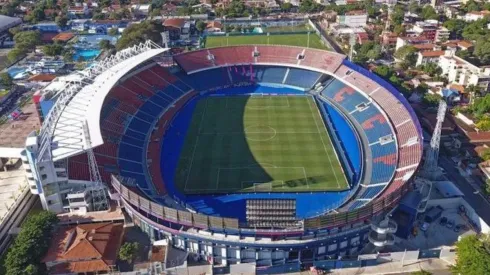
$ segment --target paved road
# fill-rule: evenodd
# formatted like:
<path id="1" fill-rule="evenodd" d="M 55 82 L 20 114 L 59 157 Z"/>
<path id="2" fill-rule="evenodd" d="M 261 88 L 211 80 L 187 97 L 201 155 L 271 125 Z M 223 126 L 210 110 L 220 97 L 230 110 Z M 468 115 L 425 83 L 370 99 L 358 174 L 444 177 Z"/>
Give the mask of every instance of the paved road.
<path id="1" fill-rule="evenodd" d="M 476 184 L 472 184 L 467 181 L 467 179 L 460 175 L 453 162 L 442 154 L 439 158 L 439 165 L 444 168 L 447 174 L 448 179 L 454 183 L 465 195 L 465 199 L 482 219 L 488 224 L 490 224 L 490 202 L 479 192 L 475 194 L 476 191 L 481 189 Z"/>

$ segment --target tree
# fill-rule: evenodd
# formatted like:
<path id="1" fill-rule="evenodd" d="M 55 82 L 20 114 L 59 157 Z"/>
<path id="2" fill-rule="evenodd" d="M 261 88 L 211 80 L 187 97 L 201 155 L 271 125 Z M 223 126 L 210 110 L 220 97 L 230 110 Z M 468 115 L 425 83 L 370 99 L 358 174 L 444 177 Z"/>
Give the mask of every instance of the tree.
<path id="1" fill-rule="evenodd" d="M 196 29 L 201 33 L 204 32 L 204 31 L 206 27 L 206 23 L 204 21 L 200 20 L 198 20 L 195 25 L 196 25 Z"/>
<path id="2" fill-rule="evenodd" d="M 152 9 L 150 14 L 151 18 L 159 16 L 161 16 L 161 9 L 159 8 L 156 8 Z"/>
<path id="3" fill-rule="evenodd" d="M 4 73 L 0 73 L 0 84 L 5 87 L 11 87 L 13 84 L 13 80 L 11 76 L 6 72 L 2 72 Z"/>
<path id="4" fill-rule="evenodd" d="M 377 44 L 374 44 L 372 48 L 366 53 L 366 57 L 370 59 L 371 60 L 376 60 L 380 58 L 381 58 L 382 54 L 381 49 L 381 45 Z"/>
<path id="5" fill-rule="evenodd" d="M 92 17 L 93 20 L 103 20 L 105 19 L 105 15 L 103 13 L 97 12 L 99 13 L 94 13 Z"/>
<path id="6" fill-rule="evenodd" d="M 319 4 L 311 0 L 304 0 L 300 2 L 299 11 L 299 12 L 304 13 L 312 13 L 320 11 L 322 8 L 323 7 Z"/>
<path id="7" fill-rule="evenodd" d="M 55 227 L 59 221 L 55 213 L 47 211 L 43 211 L 36 214 L 30 215 L 22 226 L 22 228 L 14 243 L 8 253 L 5 263 L 6 275 L 29 274 L 43 274 L 44 265 L 40 264 L 42 258 L 49 247 L 50 241 L 54 227 Z"/>
<path id="8" fill-rule="evenodd" d="M 470 112 L 471 110 L 475 116 L 480 116 L 490 111 L 490 94 L 488 94 L 483 97 L 475 99 L 473 103 L 469 108 Z"/>
<path id="9" fill-rule="evenodd" d="M 64 62 L 71 63 L 69 62 L 73 62 L 74 56 L 74 55 L 73 51 L 65 51 L 63 54 L 63 58 Z"/>
<path id="10" fill-rule="evenodd" d="M 119 32 L 117 28 L 110 28 L 107 32 L 108 35 L 112 36 L 116 36 Z"/>
<path id="11" fill-rule="evenodd" d="M 14 37 L 15 45 L 16 48 L 23 49 L 27 51 L 32 50 L 34 50 L 36 46 L 40 44 L 41 40 L 40 33 L 37 31 L 23 31 L 25 32 L 21 32 L 17 33 Z"/>
<path id="12" fill-rule="evenodd" d="M 416 62 L 416 54 L 417 50 L 414 46 L 410 45 L 406 45 L 401 47 L 394 53 L 394 57 L 400 60 L 409 66 L 413 66 Z"/>
<path id="13" fill-rule="evenodd" d="M 49 56 L 54 56 L 61 55 L 63 51 L 64 47 L 60 44 L 56 43 L 55 44 L 47 45 L 43 46 L 42 51 L 43 49 L 43 53 Z"/>
<path id="14" fill-rule="evenodd" d="M 113 48 L 114 47 L 109 40 L 104 39 L 99 42 L 99 47 L 104 50 L 109 50 Z"/>
<path id="15" fill-rule="evenodd" d="M 490 252 L 488 246 L 488 239 L 484 239 L 488 236 L 484 234 L 480 236 L 476 235 L 470 235 L 464 237 L 456 243 L 456 253 L 457 257 L 455 265 L 451 267 L 452 274 L 478 275 L 483 274 L 487 274 L 490 269 Z"/>
<path id="16" fill-rule="evenodd" d="M 406 30 L 404 26 L 402 25 L 395 25 L 393 28 L 393 33 L 397 35 L 398 36 L 403 36 L 406 32 Z"/>
<path id="17" fill-rule="evenodd" d="M 445 21 L 443 24 L 444 27 L 448 29 L 455 38 L 459 38 L 462 36 L 463 30 L 467 24 L 466 22 L 460 19 L 452 19 Z"/>
<path id="18" fill-rule="evenodd" d="M 281 10 L 287 12 L 289 12 L 293 7 L 293 5 L 292 4 L 287 2 L 283 2 L 281 5 Z"/>
<path id="19" fill-rule="evenodd" d="M 490 63 L 490 35 L 488 35 L 484 37 L 481 37 L 476 41 L 473 53 L 473 55 L 479 59 L 481 64 L 485 64 L 485 65 Z"/>
<path id="20" fill-rule="evenodd" d="M 434 94 L 426 93 L 423 97 L 423 101 L 426 105 L 431 106 L 437 106 L 442 98 L 440 95 L 436 94 Z"/>
<path id="21" fill-rule="evenodd" d="M 442 73 L 442 69 L 435 63 L 430 62 L 420 66 L 418 68 L 426 73 L 431 76 L 441 75 Z"/>
<path id="22" fill-rule="evenodd" d="M 477 128 L 482 131 L 490 131 L 490 118 L 486 118 L 482 119 L 475 124 L 476 128 Z"/>
<path id="23" fill-rule="evenodd" d="M 27 52 L 25 49 L 17 48 L 15 48 L 11 50 L 7 53 L 7 58 L 11 63 L 15 62 L 24 56 Z"/>
<path id="24" fill-rule="evenodd" d="M 391 15 L 391 19 L 394 25 L 400 25 L 403 23 L 405 15 L 405 11 L 403 6 L 400 5 L 396 5 Z"/>
<path id="25" fill-rule="evenodd" d="M 9 29 L 9 33 L 13 36 L 14 36 L 22 30 L 19 26 L 15 27 Z"/>
<path id="26" fill-rule="evenodd" d="M 425 20 L 433 19 L 438 20 L 439 18 L 439 16 L 434 8 L 430 5 L 426 5 L 422 8 L 421 13 L 421 17 Z"/>
<path id="27" fill-rule="evenodd" d="M 394 72 L 392 68 L 388 66 L 384 65 L 380 65 L 375 68 L 374 72 L 379 75 L 383 78 L 385 79 L 389 79 L 393 74 L 394 76 Z"/>
<path id="28" fill-rule="evenodd" d="M 124 260 L 122 261 L 127 261 L 128 263 L 132 263 L 133 259 L 134 260 L 137 255 L 139 248 L 139 244 L 136 242 L 131 243 L 125 242 L 121 247 L 119 251 L 119 259 Z"/>
<path id="29" fill-rule="evenodd" d="M 68 22 L 68 17 L 67 17 L 63 15 L 59 16 L 56 16 L 55 21 L 58 26 L 62 28 L 66 27 Z"/>
<path id="30" fill-rule="evenodd" d="M 163 32 L 163 26 L 155 22 L 147 21 L 138 24 L 134 24 L 126 28 L 123 32 L 121 37 L 118 41 L 116 46 L 117 50 L 121 50 L 128 47 L 144 42 L 147 40 L 151 40 L 158 44 L 162 43 L 161 42 L 161 37 L 160 33 Z"/>

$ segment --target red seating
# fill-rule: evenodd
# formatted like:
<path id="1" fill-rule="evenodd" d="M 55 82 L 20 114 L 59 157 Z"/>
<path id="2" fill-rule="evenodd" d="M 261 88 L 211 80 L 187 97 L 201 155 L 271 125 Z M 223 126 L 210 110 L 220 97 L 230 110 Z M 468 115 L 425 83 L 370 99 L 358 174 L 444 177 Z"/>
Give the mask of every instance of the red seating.
<path id="1" fill-rule="evenodd" d="M 273 63 L 278 64 L 297 64 L 299 60 L 298 59 L 299 54 L 303 53 L 304 49 L 298 47 L 276 46 L 269 46 L 262 45 L 257 47 L 259 54 L 257 58 L 257 64 L 264 63 L 269 64 Z"/>
<path id="2" fill-rule="evenodd" d="M 387 123 L 385 118 L 382 114 L 378 114 L 368 119 L 362 123 L 363 130 L 364 129 L 370 129 L 374 128 L 374 122 L 377 122 L 381 124 Z"/>
<path id="3" fill-rule="evenodd" d="M 182 54 L 174 56 L 175 61 L 188 73 L 193 71 L 211 67 L 215 66 L 208 58 L 208 50 L 203 50 L 195 51 Z"/>
<path id="4" fill-rule="evenodd" d="M 351 95 L 355 93 L 355 91 L 352 87 L 348 86 L 345 86 L 336 93 L 333 99 L 337 102 L 342 102 L 344 99 L 344 94 L 346 94 Z"/>
<path id="5" fill-rule="evenodd" d="M 154 95 L 154 94 L 151 90 L 151 88 L 148 88 L 136 83 L 135 82 L 132 78 L 120 85 L 123 89 L 127 89 L 127 90 L 132 92 L 136 94 L 142 95 L 147 98 L 148 98 Z"/>
<path id="6" fill-rule="evenodd" d="M 173 75 L 164 68 L 163 68 L 159 66 L 155 66 L 151 68 L 150 68 L 149 72 L 153 73 L 155 75 L 159 76 L 166 81 L 166 82 L 171 83 L 175 82 L 178 78 Z"/>
<path id="7" fill-rule="evenodd" d="M 373 163 L 379 163 L 379 162 L 383 163 L 387 165 L 392 165 L 396 164 L 397 160 L 397 154 L 395 153 L 396 154 L 392 154 L 379 157 L 373 159 Z"/>
<path id="8" fill-rule="evenodd" d="M 332 52 L 314 49 L 306 49 L 304 54 L 304 58 L 299 64 L 303 66 L 313 67 L 327 71 L 333 73 L 340 67 L 345 56 L 343 55 Z"/>
<path id="9" fill-rule="evenodd" d="M 227 47 L 210 49 L 209 52 L 214 55 L 215 60 L 214 61 L 216 65 L 221 66 L 219 65 L 236 64 L 250 64 L 254 63 L 253 52 L 255 48 L 254 46 L 234 46 L 230 47 Z"/>

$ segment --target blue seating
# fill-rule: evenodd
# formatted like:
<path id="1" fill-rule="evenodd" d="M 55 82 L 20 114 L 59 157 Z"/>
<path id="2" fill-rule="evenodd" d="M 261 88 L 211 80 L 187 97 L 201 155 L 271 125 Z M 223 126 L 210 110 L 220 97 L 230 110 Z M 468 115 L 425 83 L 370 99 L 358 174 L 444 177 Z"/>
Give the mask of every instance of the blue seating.
<path id="1" fill-rule="evenodd" d="M 101 116 L 100 121 L 106 120 L 104 119 L 107 118 L 114 108 L 115 108 L 119 105 L 119 101 L 115 99 L 109 99 L 109 102 L 105 103 L 104 104 L 101 111 Z"/>
<path id="2" fill-rule="evenodd" d="M 373 198 L 383 190 L 386 186 L 387 185 L 378 185 L 380 186 L 367 187 L 365 191 L 360 197 L 362 199 L 371 199 Z"/>
<path id="3" fill-rule="evenodd" d="M 190 89 L 191 91 L 191 88 L 183 82 L 179 80 L 178 80 L 173 83 L 172 84 L 182 91 L 185 92 L 189 91 Z"/>
<path id="4" fill-rule="evenodd" d="M 153 120 L 154 122 L 154 117 L 152 117 L 152 116 L 148 114 L 143 111 L 139 110 L 135 116 L 136 117 L 144 121 L 151 123 Z"/>
<path id="5" fill-rule="evenodd" d="M 255 77 L 255 80 L 260 83 L 267 83 L 282 84 L 287 70 L 287 68 L 283 67 L 261 66 L 254 66 L 254 71 L 253 73 Z"/>
<path id="6" fill-rule="evenodd" d="M 120 174 L 125 177 L 129 177 L 134 178 L 138 186 L 143 189 L 149 189 L 149 187 L 147 183 L 146 178 L 144 175 L 127 171 L 121 170 Z"/>
<path id="7" fill-rule="evenodd" d="M 372 154 L 373 159 L 377 157 L 385 156 L 388 155 L 392 154 L 396 154 L 397 151 L 395 142 L 394 141 L 383 145 L 379 144 L 374 144 L 370 146 Z"/>
<path id="8" fill-rule="evenodd" d="M 380 112 L 376 107 L 376 106 L 370 104 L 366 109 L 364 109 L 361 111 L 358 110 L 352 113 L 352 116 L 361 124 L 365 121 L 374 116 L 380 114 Z"/>
<path id="9" fill-rule="evenodd" d="M 136 120 L 132 119 L 128 127 L 129 128 L 139 132 L 145 133 L 149 131 L 151 126 L 149 123 L 146 123 L 139 120 Z"/>
<path id="10" fill-rule="evenodd" d="M 321 94 L 326 97 L 331 98 L 333 99 L 337 92 L 346 87 L 346 85 L 342 82 L 341 81 L 336 79 L 332 79 L 332 80 L 326 82 L 327 86 L 322 90 Z"/>
<path id="11" fill-rule="evenodd" d="M 318 80 L 322 74 L 321 73 L 312 71 L 294 68 L 290 68 L 286 80 L 284 84 L 301 87 L 304 88 L 310 88 L 314 86 L 314 85 Z"/>
<path id="12" fill-rule="evenodd" d="M 180 74 L 176 74 L 176 76 L 183 80 L 186 83 L 193 87 L 195 90 L 202 91 L 208 90 L 213 88 L 227 86 L 231 85 L 229 76 L 227 68 L 217 68 L 215 69 L 211 69 L 195 73 L 189 76 L 184 73 Z"/>
<path id="13" fill-rule="evenodd" d="M 143 150 L 142 148 L 129 145 L 125 144 L 120 144 L 119 148 L 119 152 L 118 156 L 119 158 L 128 159 L 141 162 L 143 157 Z"/>
<path id="14" fill-rule="evenodd" d="M 146 134 L 144 133 L 138 132 L 128 128 L 129 129 L 126 129 L 125 135 L 138 139 L 142 141 L 144 141 L 146 138 Z"/>
<path id="15" fill-rule="evenodd" d="M 156 105 L 150 101 L 146 101 L 139 109 L 155 117 L 159 115 L 163 108 Z"/>
<path id="16" fill-rule="evenodd" d="M 143 167 L 141 163 L 138 163 L 121 159 L 119 159 L 118 162 L 120 169 L 123 170 L 131 172 L 143 173 Z"/>
<path id="17" fill-rule="evenodd" d="M 366 203 L 366 201 L 362 201 L 356 200 L 358 201 L 353 202 L 351 206 L 350 204 L 349 210 L 353 210 L 358 208 L 362 206 Z"/>
<path id="18" fill-rule="evenodd" d="M 123 135 L 121 139 L 121 143 L 122 142 L 132 145 L 142 147 L 144 145 L 144 141 L 137 139 L 128 135 Z"/>
<path id="19" fill-rule="evenodd" d="M 156 104 L 164 108 L 170 104 L 171 100 L 167 98 L 165 98 L 161 96 L 157 93 L 157 94 L 151 97 L 150 100 Z"/>
<path id="20" fill-rule="evenodd" d="M 182 96 L 183 92 L 176 87 L 171 85 L 169 86 L 167 86 L 163 91 L 164 94 L 166 94 L 172 98 L 175 99 L 180 98 L 178 97 Z"/>

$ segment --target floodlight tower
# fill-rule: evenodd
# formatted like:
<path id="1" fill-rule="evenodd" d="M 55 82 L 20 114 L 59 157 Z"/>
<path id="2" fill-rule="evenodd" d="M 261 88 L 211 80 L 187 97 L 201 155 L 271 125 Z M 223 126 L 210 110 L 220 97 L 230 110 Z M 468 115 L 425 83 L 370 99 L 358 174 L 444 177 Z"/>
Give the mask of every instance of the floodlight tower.
<path id="1" fill-rule="evenodd" d="M 447 104 L 444 100 L 440 100 L 438 110 L 437 116 L 437 120 L 432 136 L 429 149 L 426 152 L 425 156 L 425 160 L 423 168 L 424 176 L 430 179 L 439 176 L 440 172 L 438 168 L 438 160 L 440 144 L 440 141 L 442 126 L 447 108 Z"/>
<path id="2" fill-rule="evenodd" d="M 89 189 L 91 194 L 93 207 L 93 211 L 102 211 L 108 209 L 107 194 L 105 185 L 102 182 L 100 174 L 94 153 L 91 146 L 90 135 L 88 129 L 87 121 L 84 122 L 83 127 L 87 148 L 90 148 L 86 151 L 88 158 L 89 169 L 90 175 L 90 181 L 95 184 Z"/>

